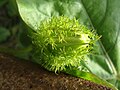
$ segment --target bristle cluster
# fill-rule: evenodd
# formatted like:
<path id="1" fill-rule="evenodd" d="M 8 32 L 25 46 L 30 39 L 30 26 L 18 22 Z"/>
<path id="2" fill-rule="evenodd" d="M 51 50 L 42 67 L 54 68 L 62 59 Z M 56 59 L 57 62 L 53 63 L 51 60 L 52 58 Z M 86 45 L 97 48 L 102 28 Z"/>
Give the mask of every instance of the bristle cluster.
<path id="1" fill-rule="evenodd" d="M 80 65 L 80 61 L 85 59 L 86 55 L 88 55 L 92 49 L 93 47 L 93 45 L 98 37 L 95 33 L 84 26 L 80 24 L 79 23 L 75 18 L 71 19 L 67 17 L 63 16 L 58 16 L 60 17 L 53 17 L 47 20 L 44 20 L 40 25 L 37 31 L 33 32 L 32 37 L 33 45 L 35 49 L 34 52 L 34 57 L 37 63 L 41 64 L 42 66 L 51 71 L 55 71 L 55 72 L 64 70 L 66 67 L 70 67 L 72 66 L 77 67 Z"/>

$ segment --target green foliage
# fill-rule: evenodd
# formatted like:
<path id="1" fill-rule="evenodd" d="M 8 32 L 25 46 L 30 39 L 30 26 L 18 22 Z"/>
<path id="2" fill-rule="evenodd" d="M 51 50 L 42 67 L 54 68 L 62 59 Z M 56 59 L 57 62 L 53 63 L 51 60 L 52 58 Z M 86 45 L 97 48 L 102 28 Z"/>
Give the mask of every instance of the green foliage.
<path id="1" fill-rule="evenodd" d="M 31 49 L 31 45 L 30 47 L 31 43 L 30 38 L 29 39 L 27 30 L 29 29 L 25 23 L 23 23 L 19 16 L 17 8 L 17 5 L 15 0 L 0 0 L 0 54 L 1 52 L 4 53 L 9 53 L 7 54 L 13 55 L 20 58 L 28 59 L 29 57 L 29 56 Z"/>
<path id="2" fill-rule="evenodd" d="M 117 76 L 119 76 L 119 70 L 117 73 L 114 63 L 119 61 L 119 57 L 117 60 L 112 60 L 112 58 L 111 57 L 115 58 L 109 54 L 107 48 L 107 47 L 112 44 L 110 42 L 108 46 L 108 41 L 111 41 L 113 38 L 111 40 L 111 37 L 105 37 L 109 35 L 109 29 L 115 32 L 116 34 L 116 27 L 114 31 L 114 29 L 113 26 L 118 25 L 119 28 L 119 24 L 116 23 L 119 22 L 118 14 L 119 16 L 119 12 L 116 11 L 119 9 L 119 0 L 114 0 L 116 1 L 111 0 L 107 1 L 108 0 L 89 0 L 91 1 L 85 0 L 69 0 L 65 1 L 61 0 L 51 0 L 47 1 L 43 0 L 17 0 L 18 7 L 22 18 L 26 23 L 28 25 L 35 30 L 37 30 L 42 20 L 47 19 L 48 19 L 53 16 L 60 16 L 62 15 L 70 17 L 68 18 L 73 18 L 73 17 L 77 18 L 79 22 L 92 28 L 97 30 L 100 35 L 102 35 L 102 41 L 98 42 L 98 46 L 100 46 L 96 48 L 96 54 L 91 56 L 93 57 L 87 61 L 89 61 L 90 62 L 86 64 L 87 68 L 92 72 L 102 78 L 109 81 L 113 79 L 116 81 L 119 80 Z M 111 52 L 112 53 L 116 53 L 116 52 L 112 51 L 113 49 L 113 44 L 112 46 L 108 48 Z M 117 45 L 116 50 L 119 50 L 120 50 L 118 46 Z M 109 22 L 109 19 L 114 21 Z M 112 14 L 112 12 L 116 13 L 116 14 Z M 118 19 L 114 20 L 114 18 L 118 18 Z M 119 52 L 117 51 L 117 54 L 119 54 Z M 117 34 L 112 35 L 112 36 L 116 35 Z M 116 44 L 114 41 L 114 45 Z M 119 86 L 119 82 L 115 82 L 118 83 Z M 107 25 L 109 23 L 110 23 L 108 26 Z M 95 64 L 96 68 L 94 66 Z M 102 32 L 104 33 L 99 33 Z M 117 14 L 117 16 L 115 15 Z M 107 28 L 105 27 L 107 26 Z M 116 40 L 118 40 L 117 38 Z M 119 62 L 118 64 L 120 64 Z M 107 12 L 109 13 L 106 13 Z M 117 78 L 114 78 L 115 77 Z"/>
<path id="3" fill-rule="evenodd" d="M 119 12 L 120 4 L 120 0 L 91 0 L 93 1 L 86 0 L 82 0 L 82 3 L 84 7 L 84 10 L 86 10 L 86 14 L 87 14 L 89 19 L 92 26 L 92 27 L 96 29 L 98 34 L 102 35 L 101 42 L 99 43 L 100 47 L 100 49 L 98 49 L 98 54 L 93 56 L 91 59 L 95 61 L 90 61 L 88 66 L 91 71 L 97 75 L 107 80 L 112 83 L 116 86 L 119 87 L 120 85 L 119 81 L 120 81 L 120 47 L 120 24 L 119 26 L 120 20 L 120 10 Z M 96 67 L 95 69 L 93 65 L 97 66 Z"/>
<path id="4" fill-rule="evenodd" d="M 37 29 L 40 24 L 42 20 L 49 18 L 53 16 L 59 16 L 64 15 L 69 17 L 72 18 L 76 17 L 76 19 L 80 20 L 81 23 L 90 24 L 87 22 L 88 20 L 86 17 L 85 11 L 83 10 L 81 2 L 77 0 L 69 0 L 65 1 L 61 0 L 48 0 L 50 1 L 42 0 L 16 0 L 17 1 L 19 13 L 20 13 L 22 18 L 28 26 L 29 25 L 31 28 L 36 29 Z"/>
<path id="5" fill-rule="evenodd" d="M 10 32 L 5 28 L 4 27 L 0 27 L 0 43 L 4 41 L 10 36 Z"/>
<path id="6" fill-rule="evenodd" d="M 70 69 L 67 69 L 66 72 L 67 73 L 72 75 L 75 76 L 88 80 L 89 80 L 95 83 L 100 84 L 104 86 L 104 85 L 111 88 L 113 90 L 118 90 L 116 88 L 111 85 L 113 84 L 110 84 L 106 81 L 100 78 L 93 74 L 88 72 L 80 71 L 78 69 L 74 68 Z"/>
<path id="7" fill-rule="evenodd" d="M 16 2 L 16 0 L 8 0 L 7 8 L 8 12 L 9 15 L 13 17 L 14 16 L 18 16 L 19 15 L 18 12 Z"/>
<path id="8" fill-rule="evenodd" d="M 0 0 L 0 7 L 4 5 L 8 0 Z"/>
<path id="9" fill-rule="evenodd" d="M 86 64 L 85 62 L 85 65 L 90 71 L 103 79 L 108 81 L 120 89 L 120 44 L 120 35 L 119 31 L 120 25 L 119 26 L 120 20 L 120 10 L 119 12 L 120 4 L 120 0 L 16 0 L 18 5 L 19 13 L 20 13 L 22 18 L 28 26 L 37 31 L 42 20 L 49 19 L 52 17 L 60 16 L 62 15 L 66 16 L 70 18 L 74 18 L 74 17 L 82 24 L 97 31 L 98 35 L 102 35 L 101 41 L 97 42 L 98 47 L 97 45 L 94 49 L 95 49 L 95 53 L 92 54 L 90 58 L 89 57 Z M 21 58 L 28 58 L 30 54 L 31 48 L 32 47 L 29 47 L 31 44 L 30 40 L 27 33 L 29 33 L 26 31 L 30 29 L 25 27 L 27 26 L 21 25 L 24 23 L 18 18 L 17 18 L 17 22 L 13 20 L 14 17 L 18 17 L 18 13 L 15 0 L 0 0 L 0 8 L 2 7 L 6 8 L 3 10 L 7 11 L 7 18 L 12 18 L 12 19 L 4 20 L 5 24 L 8 23 L 5 26 L 2 24 L 4 18 L 2 18 L 0 13 L 0 41 L 1 42 L 2 42 L 0 46 L 0 52 L 4 52 L 12 54 Z M 90 73 L 87 74 L 89 75 L 83 75 L 83 77 L 79 74 L 77 73 L 83 73 L 80 71 L 73 72 L 74 70 L 69 72 L 70 74 L 90 80 L 91 77 L 92 79 L 91 81 L 96 77 L 92 76 L 89 78 Z M 4 46 L 11 47 L 11 45 L 16 49 L 11 48 L 7 48 Z M 95 80 L 96 82 L 97 84 L 97 80 Z"/>

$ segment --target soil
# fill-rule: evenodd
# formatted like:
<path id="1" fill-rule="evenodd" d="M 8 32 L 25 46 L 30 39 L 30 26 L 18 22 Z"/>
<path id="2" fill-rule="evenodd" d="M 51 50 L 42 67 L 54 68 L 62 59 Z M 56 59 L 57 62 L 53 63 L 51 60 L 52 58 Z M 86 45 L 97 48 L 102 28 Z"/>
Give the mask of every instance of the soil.
<path id="1" fill-rule="evenodd" d="M 23 60 L 18 59 L 14 57 L 8 55 L 0 54 L 0 90 L 113 90 L 111 89 L 101 85 L 96 84 L 92 82 L 79 78 L 73 77 L 69 75 L 67 75 L 63 73 L 58 74 L 58 75 L 52 72 L 50 72 L 44 69 L 37 64 L 29 61 Z"/>

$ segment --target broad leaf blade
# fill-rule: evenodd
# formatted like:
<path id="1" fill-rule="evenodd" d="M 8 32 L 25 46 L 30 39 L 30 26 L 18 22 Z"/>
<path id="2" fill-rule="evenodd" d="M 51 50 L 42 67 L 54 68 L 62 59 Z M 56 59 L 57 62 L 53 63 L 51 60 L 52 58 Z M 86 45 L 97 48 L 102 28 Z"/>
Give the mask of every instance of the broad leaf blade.
<path id="1" fill-rule="evenodd" d="M 56 0 L 48 0 L 50 1 L 42 0 L 17 0 L 18 8 L 21 16 L 24 21 L 32 28 L 36 30 L 38 27 L 41 21 L 45 19 L 49 18 L 53 16 L 65 15 L 71 17 L 75 17 L 82 20 L 80 20 L 81 22 L 82 23 L 86 23 L 88 21 L 86 17 L 86 15 L 83 9 L 82 10 L 82 6 L 80 2 L 81 1 L 75 0 L 64 1 Z"/>
<path id="2" fill-rule="evenodd" d="M 98 1 L 94 0 L 91 1 L 87 0 L 81 0 L 83 1 L 83 5 L 91 21 L 91 23 L 96 30 L 97 30 L 98 34 L 102 35 L 102 36 L 101 40 L 104 47 L 105 47 L 106 53 L 110 54 L 109 55 L 109 56 L 113 62 L 115 67 L 116 67 L 117 71 L 120 71 L 120 67 L 119 63 L 120 65 L 119 59 L 120 61 L 119 51 L 120 53 L 120 47 L 118 45 L 120 42 L 119 40 L 120 36 L 119 34 L 120 30 L 120 23 L 119 25 L 120 21 L 120 9 L 119 11 L 120 5 L 120 0 L 96 0 Z"/>
<path id="3" fill-rule="evenodd" d="M 82 3 L 85 9 L 91 23 L 94 29 L 95 28 L 97 30 L 98 34 L 102 35 L 101 41 L 103 46 L 105 46 L 101 49 L 105 49 L 103 51 L 108 63 L 107 65 L 110 65 L 111 68 L 108 68 L 112 70 L 111 76 L 112 75 L 117 75 L 116 80 L 119 80 L 120 78 L 120 54 L 119 56 L 120 52 L 120 34 L 119 36 L 120 32 L 120 9 L 119 11 L 120 5 L 120 0 L 91 0 L 93 1 L 86 0 L 82 0 Z M 107 64 L 103 64 L 103 68 L 104 66 L 105 65 Z M 111 65 L 113 64 L 114 66 Z"/>

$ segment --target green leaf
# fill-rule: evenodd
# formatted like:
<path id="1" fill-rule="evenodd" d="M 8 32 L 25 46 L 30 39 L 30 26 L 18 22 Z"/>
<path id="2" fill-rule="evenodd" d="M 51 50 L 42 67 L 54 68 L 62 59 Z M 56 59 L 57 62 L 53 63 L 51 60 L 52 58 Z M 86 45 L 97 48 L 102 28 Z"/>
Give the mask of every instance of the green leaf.
<path id="1" fill-rule="evenodd" d="M 95 48 L 97 53 L 93 54 L 91 60 L 88 60 L 88 62 L 87 66 L 90 71 L 99 76 L 111 82 L 115 81 L 114 85 L 116 85 L 120 90 L 120 83 L 119 85 L 120 79 L 120 44 L 120 19 L 120 9 L 119 11 L 120 5 L 120 0 L 16 0 L 17 2 L 19 11 L 22 18 L 29 26 L 35 30 L 37 29 L 40 24 L 41 21 L 52 16 L 58 16 L 63 15 L 71 17 L 76 17 L 80 22 L 81 23 L 86 25 L 89 27 L 91 27 L 96 30 L 99 35 L 102 35 L 101 41 L 98 42 L 98 44 L 99 48 Z"/>
<path id="2" fill-rule="evenodd" d="M 18 14 L 17 5 L 16 4 L 16 0 L 8 0 L 7 8 L 8 12 L 9 15 L 12 16 L 17 16 Z"/>
<path id="3" fill-rule="evenodd" d="M 0 7 L 4 5 L 8 0 L 0 0 Z"/>
<path id="4" fill-rule="evenodd" d="M 65 72 L 74 76 L 76 76 L 82 78 L 86 80 L 89 80 L 95 83 L 105 86 L 109 87 L 113 90 L 118 90 L 114 87 L 112 87 L 114 86 L 110 84 L 106 81 L 100 78 L 95 75 L 88 72 L 80 71 L 75 68 L 71 68 L 73 69 L 66 69 L 66 71 Z"/>
<path id="5" fill-rule="evenodd" d="M 82 0 L 83 2 L 84 10 L 85 8 L 87 15 L 88 13 L 89 19 L 93 27 L 97 30 L 98 34 L 102 35 L 102 36 L 101 40 L 104 47 L 106 51 L 106 52 L 109 56 L 117 70 L 118 71 L 120 71 L 120 61 L 119 63 L 120 58 L 119 54 L 120 52 L 120 48 L 118 44 L 120 43 L 120 39 L 119 41 L 120 35 L 119 36 L 120 28 L 120 16 L 119 18 L 120 12 L 119 10 L 120 6 L 120 1 L 118 0 L 103 0 L 105 1 L 101 0 L 98 1 L 94 0 L 90 1 L 86 0 Z M 89 8 L 90 7 L 92 8 Z"/>
<path id="6" fill-rule="evenodd" d="M 17 49 L 11 48 L 1 45 L 0 46 L 0 53 L 6 53 L 13 56 L 27 60 L 28 60 L 29 56 L 28 54 L 30 54 L 32 48 L 31 47 L 31 46 L 25 48 Z"/>
<path id="7" fill-rule="evenodd" d="M 47 18 L 49 18 L 53 16 L 65 15 L 71 17 L 75 17 L 79 19 L 83 19 L 81 21 L 81 23 L 83 23 L 87 21 L 87 18 L 85 18 L 86 15 L 84 13 L 84 9 L 83 11 L 81 3 L 77 0 L 69 0 L 65 1 L 55 0 L 47 0 L 49 1 L 43 0 L 17 0 L 17 2 L 20 14 L 22 18 L 28 25 L 34 29 L 37 29 L 40 24 L 41 21 Z M 78 17 L 82 16 L 81 17 L 81 18 Z"/>
<path id="8" fill-rule="evenodd" d="M 9 30 L 5 29 L 7 28 L 1 27 L 0 28 L 0 43 L 6 40 L 10 35 L 10 34 Z"/>
<path id="9" fill-rule="evenodd" d="M 120 32 L 120 9 L 119 11 L 120 5 L 120 0 L 91 0 L 93 1 L 86 0 L 82 0 L 82 3 L 84 7 L 84 11 L 85 10 L 87 15 L 88 15 L 89 20 L 93 28 L 96 29 L 98 34 L 102 35 L 101 41 L 100 44 L 102 51 L 102 53 L 100 54 L 104 55 L 104 59 L 106 63 L 102 64 L 99 63 L 99 61 L 97 62 L 97 60 L 102 60 L 100 59 L 102 58 L 100 58 L 96 60 L 96 64 L 97 63 L 104 69 L 107 64 L 109 68 L 108 71 L 112 71 L 109 74 L 114 77 L 115 75 L 115 79 L 114 80 L 116 81 L 115 85 L 117 85 L 117 83 L 119 88 L 120 86 L 119 86 L 120 84 L 118 84 L 119 80 L 120 80 L 120 54 L 119 56 L 120 52 L 120 34 L 119 36 Z M 92 68 L 91 71 L 94 71 Z M 101 69 L 99 72 L 101 73 Z M 97 74 L 96 71 L 95 73 Z M 102 78 L 102 75 L 101 76 Z M 112 81 L 112 78 L 111 79 Z"/>

